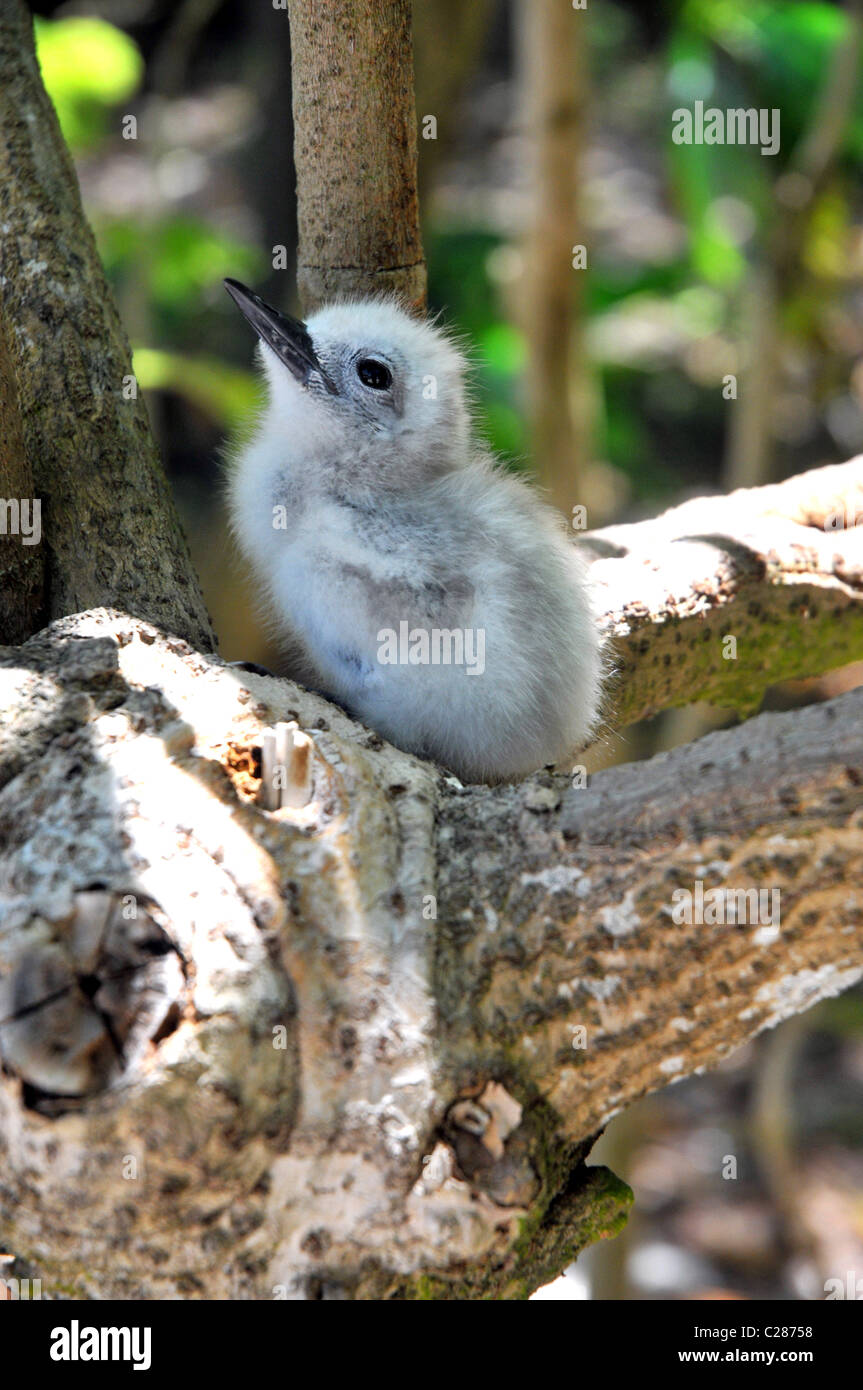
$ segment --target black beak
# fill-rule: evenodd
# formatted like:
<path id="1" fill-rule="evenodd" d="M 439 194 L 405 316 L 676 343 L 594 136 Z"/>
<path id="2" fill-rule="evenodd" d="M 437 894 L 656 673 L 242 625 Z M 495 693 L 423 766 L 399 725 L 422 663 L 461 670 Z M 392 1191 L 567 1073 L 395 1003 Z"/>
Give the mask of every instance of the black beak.
<path id="1" fill-rule="evenodd" d="M 336 395 L 336 389 L 317 358 L 311 338 L 304 323 L 273 308 L 251 290 L 236 280 L 226 278 L 223 283 L 236 305 L 258 335 L 272 350 L 303 386 L 307 385 L 312 372 L 317 372 L 329 392 Z"/>

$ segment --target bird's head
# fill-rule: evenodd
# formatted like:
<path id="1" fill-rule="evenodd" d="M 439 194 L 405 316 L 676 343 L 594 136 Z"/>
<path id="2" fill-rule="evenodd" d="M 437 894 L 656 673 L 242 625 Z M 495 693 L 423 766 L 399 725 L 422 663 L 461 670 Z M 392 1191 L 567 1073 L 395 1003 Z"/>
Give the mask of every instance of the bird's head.
<path id="1" fill-rule="evenodd" d="M 325 306 L 304 323 L 278 312 L 237 281 L 225 280 L 227 290 L 258 335 L 270 393 L 269 429 L 284 432 L 286 451 L 317 469 L 324 485 L 331 481 L 341 488 L 403 491 L 463 465 L 468 455 L 469 421 L 466 399 L 465 358 L 445 333 L 429 322 L 415 318 L 390 299 L 354 300 Z"/>

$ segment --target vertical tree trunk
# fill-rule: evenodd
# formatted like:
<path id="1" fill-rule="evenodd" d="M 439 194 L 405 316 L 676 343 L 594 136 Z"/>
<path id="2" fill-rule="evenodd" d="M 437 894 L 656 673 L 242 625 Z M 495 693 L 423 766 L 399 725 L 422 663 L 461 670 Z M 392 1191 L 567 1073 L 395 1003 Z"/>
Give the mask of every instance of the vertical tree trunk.
<path id="1" fill-rule="evenodd" d="M 554 503 L 568 515 L 574 504 L 588 501 L 583 494 L 586 457 L 585 397 L 580 328 L 581 289 L 585 270 L 573 268 L 573 247 L 580 242 L 577 162 L 584 143 L 583 124 L 586 76 L 583 59 L 583 16 L 561 0 L 521 0 L 520 20 L 525 118 L 531 145 L 533 187 L 531 218 L 526 237 L 522 319 L 528 344 L 527 401 L 533 456 L 538 476 Z"/>
<path id="2" fill-rule="evenodd" d="M 305 313 L 332 297 L 393 291 L 418 310 L 425 305 L 426 271 L 418 219 L 416 110 L 414 96 L 410 0 L 335 0 L 325 5 L 289 0 L 299 233 L 298 288 Z"/>
<path id="3" fill-rule="evenodd" d="M 41 79 L 33 46 L 31 17 L 22 0 L 0 0 L 0 316 L 4 321 L 9 361 L 2 367 L 9 391 L 15 383 L 24 452 L 36 495 L 41 498 L 48 617 L 53 618 L 102 605 L 124 609 L 211 651 L 215 640 L 133 375 L 129 347 L 81 205 L 75 170 Z"/>

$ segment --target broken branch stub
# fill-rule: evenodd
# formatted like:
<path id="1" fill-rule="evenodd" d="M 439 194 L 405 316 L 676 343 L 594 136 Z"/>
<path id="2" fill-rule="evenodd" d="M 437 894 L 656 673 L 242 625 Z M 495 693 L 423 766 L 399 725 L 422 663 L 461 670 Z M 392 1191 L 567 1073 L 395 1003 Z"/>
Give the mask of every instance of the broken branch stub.
<path id="1" fill-rule="evenodd" d="M 261 783 L 258 798 L 261 805 L 270 812 L 283 808 L 300 808 L 308 803 L 312 795 L 312 761 L 313 745 L 311 739 L 299 729 L 295 720 L 278 724 L 273 730 L 266 730 L 261 737 Z"/>

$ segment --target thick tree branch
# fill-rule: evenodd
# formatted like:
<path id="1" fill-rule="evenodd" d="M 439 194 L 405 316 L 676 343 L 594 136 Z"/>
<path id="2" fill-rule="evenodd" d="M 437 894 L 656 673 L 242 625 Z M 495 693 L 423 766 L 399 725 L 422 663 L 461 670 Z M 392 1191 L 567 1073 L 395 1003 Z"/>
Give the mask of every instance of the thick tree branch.
<path id="1" fill-rule="evenodd" d="M 863 657 L 863 526 L 854 526 L 858 517 L 863 523 L 863 457 L 801 475 L 781 484 L 688 501 L 654 520 L 605 528 L 585 536 L 585 548 L 596 556 L 592 569 L 611 642 L 611 659 L 616 676 L 610 688 L 608 725 L 618 729 L 663 709 L 702 700 L 752 713 L 768 686 L 787 679 L 817 675 Z M 724 644 L 728 636 L 735 637 L 736 649 Z"/>
<path id="2" fill-rule="evenodd" d="M 863 976 L 863 929 L 857 882 L 863 827 L 863 693 L 787 715 L 766 716 L 649 762 L 605 771 L 583 789 L 544 773 L 512 788 L 463 788 L 285 680 L 237 673 L 122 614 L 91 613 L 63 621 L 2 657 L 0 743 L 0 1156 L 0 1231 L 53 1290 L 98 1296 L 411 1297 L 519 1298 L 556 1271 L 584 1244 L 619 1227 L 628 1194 L 608 1172 L 582 1165 L 596 1127 L 640 1094 L 716 1062 L 748 1037 Z M 268 813 L 257 800 L 264 732 L 291 718 L 313 739 L 312 793 L 307 805 Z M 675 924 L 673 893 L 705 891 L 779 893 L 780 925 Z"/>
<path id="3" fill-rule="evenodd" d="M 76 174 L 40 77 L 32 40 L 32 19 L 22 0 L 1 0 L 0 15 L 0 317 L 5 325 L 8 359 L 0 368 L 15 377 L 4 389 L 16 392 L 26 459 L 42 508 L 49 616 L 55 617 L 105 603 L 127 609 L 212 651 L 215 640 L 149 428 L 143 402 L 135 393 L 129 348 L 81 206 Z"/>
<path id="4" fill-rule="evenodd" d="M 596 774 L 585 789 L 548 776 L 511 789 L 449 790 L 438 807 L 439 929 L 436 981 L 450 1075 L 459 1086 L 476 1074 L 514 1075 L 540 1089 L 574 1138 L 589 1134 L 642 1093 L 714 1064 L 753 1035 L 863 977 L 863 908 L 857 867 L 863 847 L 863 689 L 793 713 L 761 716 L 734 730 L 712 734 L 685 748 Z M 686 903 L 676 889 L 698 898 L 698 881 L 707 907 L 703 922 L 675 923 Z M 738 907 L 740 891 L 761 890 L 760 917 Z M 572 1042 L 579 1025 L 586 1029 L 586 1043 Z"/>

